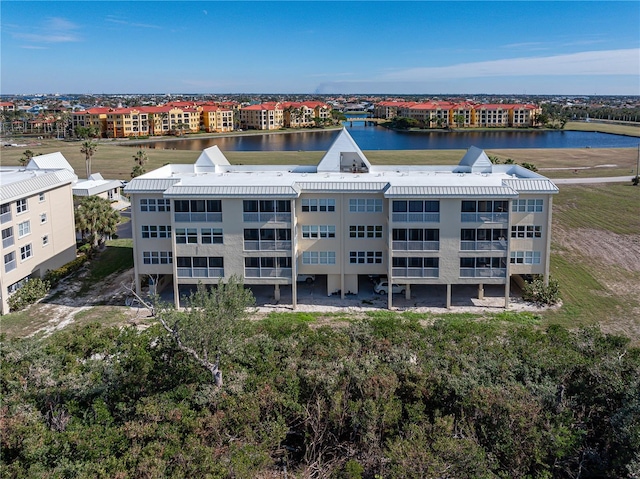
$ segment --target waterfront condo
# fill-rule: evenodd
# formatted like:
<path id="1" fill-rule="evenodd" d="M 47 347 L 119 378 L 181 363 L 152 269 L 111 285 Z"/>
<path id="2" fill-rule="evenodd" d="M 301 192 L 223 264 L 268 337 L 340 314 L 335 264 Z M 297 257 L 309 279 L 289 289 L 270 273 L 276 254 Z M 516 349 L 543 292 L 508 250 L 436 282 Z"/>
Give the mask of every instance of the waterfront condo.
<path id="1" fill-rule="evenodd" d="M 458 285 L 477 285 L 480 298 L 486 285 L 503 285 L 505 303 L 508 307 L 511 277 L 540 274 L 548 281 L 552 199 L 558 189 L 549 179 L 517 165 L 494 165 L 483 151 L 471 146 L 458 165 L 429 166 L 417 165 L 372 165 L 345 129 L 341 131 L 319 163 L 314 166 L 269 165 L 265 166 L 231 165 L 216 146 L 204 150 L 194 165 L 169 164 L 132 180 L 124 190 L 131 195 L 136 287 L 139 292 L 145 279 L 151 279 L 157 289 L 172 288 L 174 300 L 178 306 L 181 285 L 215 284 L 234 275 L 242 276 L 246 285 L 271 285 L 277 301 L 283 288 L 289 288 L 294 308 L 297 303 L 297 278 L 322 277 L 327 294 L 356 294 L 367 275 L 387 276 L 409 298 L 419 290 L 423 295 L 429 285 L 446 286 L 446 307 L 451 306 L 451 291 Z M 388 288 L 387 305 L 393 305 L 393 288 Z"/>

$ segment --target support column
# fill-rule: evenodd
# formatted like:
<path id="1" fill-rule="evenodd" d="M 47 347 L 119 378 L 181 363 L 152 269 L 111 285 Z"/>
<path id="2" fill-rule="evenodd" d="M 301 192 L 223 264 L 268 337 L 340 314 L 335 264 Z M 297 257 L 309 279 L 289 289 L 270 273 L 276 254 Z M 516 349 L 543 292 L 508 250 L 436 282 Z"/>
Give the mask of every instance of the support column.
<path id="1" fill-rule="evenodd" d="M 279 302 L 280 300 L 280 286 L 279 284 L 275 284 L 274 287 L 274 298 L 276 302 Z"/>
<path id="2" fill-rule="evenodd" d="M 405 292 L 405 299 L 410 300 L 411 298 L 411 285 L 407 283 L 406 285 Z"/>
<path id="3" fill-rule="evenodd" d="M 483 284 L 479 284 L 478 287 L 478 299 L 480 300 L 484 299 L 484 289 Z"/>
<path id="4" fill-rule="evenodd" d="M 446 308 L 449 309 L 451 308 L 451 298 L 452 286 L 451 284 L 447 284 L 446 299 Z"/>
<path id="5" fill-rule="evenodd" d="M 505 285 L 505 309 L 508 309 L 510 304 L 510 277 L 507 277 Z"/>
<path id="6" fill-rule="evenodd" d="M 173 279 L 174 300 L 174 304 L 176 308 L 176 309 L 180 307 L 179 296 L 179 290 L 178 285 L 177 278 L 174 274 Z"/>

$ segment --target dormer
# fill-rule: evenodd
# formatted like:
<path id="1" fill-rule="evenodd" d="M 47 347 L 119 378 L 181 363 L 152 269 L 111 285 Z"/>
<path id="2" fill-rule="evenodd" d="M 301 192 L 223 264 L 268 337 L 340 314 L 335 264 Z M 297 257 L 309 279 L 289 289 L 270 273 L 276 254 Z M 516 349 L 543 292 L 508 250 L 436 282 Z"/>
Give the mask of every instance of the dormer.
<path id="1" fill-rule="evenodd" d="M 483 150 L 474 146 L 471 146 L 465 155 L 461 160 L 458 166 L 454 170 L 455 173 L 492 173 L 493 167 L 491 161 Z"/>
<path id="2" fill-rule="evenodd" d="M 349 134 L 346 129 L 342 129 L 338 136 L 335 140 L 318 165 L 317 168 L 318 173 L 325 172 L 338 172 L 367 173 L 370 171 L 371 165 L 363 153 Z"/>

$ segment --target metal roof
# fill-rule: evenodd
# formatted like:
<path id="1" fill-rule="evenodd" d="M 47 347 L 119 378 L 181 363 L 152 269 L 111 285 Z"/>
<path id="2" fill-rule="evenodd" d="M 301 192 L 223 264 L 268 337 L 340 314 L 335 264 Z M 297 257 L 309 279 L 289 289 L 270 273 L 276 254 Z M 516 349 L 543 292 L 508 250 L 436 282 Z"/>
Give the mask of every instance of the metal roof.
<path id="1" fill-rule="evenodd" d="M 127 184 L 123 191 L 126 193 L 133 193 L 156 192 L 161 193 L 176 183 L 180 181 L 180 178 L 135 178 Z"/>
<path id="2" fill-rule="evenodd" d="M 516 178 L 512 179 L 504 179 L 502 183 L 520 192 L 535 193 L 556 193 L 559 191 L 557 186 L 549 179 L 525 178 Z"/>
<path id="3" fill-rule="evenodd" d="M 0 189 L 0 201 L 3 203 L 27 197 L 48 190 L 71 183 L 77 179 L 77 176 L 71 171 L 64 169 L 59 170 L 42 172 L 41 170 L 19 171 L 13 174 L 15 181 L 3 183 Z"/>
<path id="4" fill-rule="evenodd" d="M 307 181 L 303 182 L 296 182 L 296 185 L 303 191 L 344 191 L 373 192 L 378 193 L 383 191 L 388 187 L 389 183 L 387 182 L 369 182 L 365 181 L 361 182 L 351 182 L 329 181 L 325 182 L 321 181 Z"/>
<path id="5" fill-rule="evenodd" d="M 518 197 L 518 192 L 511 188 L 506 186 L 410 186 L 390 186 L 384 197 L 495 197 Z"/>
<path id="6" fill-rule="evenodd" d="M 164 197 L 196 197 L 207 196 L 218 197 L 222 196 L 229 197 L 280 197 L 295 198 L 299 196 L 299 192 L 294 187 L 285 185 L 277 186 L 256 186 L 248 185 L 244 186 L 234 185 L 176 185 L 167 189 L 164 193 Z"/>
<path id="7" fill-rule="evenodd" d="M 99 194 L 114 189 L 121 188 L 123 183 L 119 180 L 104 180 L 100 181 L 94 180 L 90 180 L 86 181 L 78 181 L 73 187 L 73 194 L 77 196 L 89 196 Z"/>

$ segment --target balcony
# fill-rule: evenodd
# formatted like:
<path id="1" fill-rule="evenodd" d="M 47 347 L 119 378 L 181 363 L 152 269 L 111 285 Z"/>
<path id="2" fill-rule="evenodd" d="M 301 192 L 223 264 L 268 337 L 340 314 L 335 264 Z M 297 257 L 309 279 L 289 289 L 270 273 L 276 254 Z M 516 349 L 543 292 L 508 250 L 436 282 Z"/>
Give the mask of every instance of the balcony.
<path id="1" fill-rule="evenodd" d="M 439 251 L 439 241 L 392 241 L 392 249 L 395 251 Z"/>
<path id="2" fill-rule="evenodd" d="M 175 212 L 174 215 L 174 219 L 176 223 L 183 222 L 203 222 L 209 223 L 222 222 L 222 212 Z"/>
<path id="3" fill-rule="evenodd" d="M 391 269 L 394 279 L 401 278 L 439 278 L 439 268 L 431 268 L 409 267 L 395 267 Z"/>
<path id="4" fill-rule="evenodd" d="M 502 278 L 506 277 L 506 268 L 499 268 L 486 267 L 482 268 L 460 268 L 460 277 L 465 278 Z"/>
<path id="5" fill-rule="evenodd" d="M 3 224 L 11 221 L 12 220 L 12 216 L 11 211 L 10 211 L 0 214 L 0 224 Z"/>
<path id="6" fill-rule="evenodd" d="M 292 278 L 292 268 L 255 268 L 245 267 L 245 278 Z"/>
<path id="7" fill-rule="evenodd" d="M 177 270 L 177 276 L 180 278 L 219 278 L 224 277 L 224 268 L 198 268 L 178 267 Z"/>
<path id="8" fill-rule="evenodd" d="M 392 222 L 404 222 L 427 223 L 440 222 L 440 213 L 428 213 L 418 212 L 398 213 L 394 212 L 392 215 Z"/>
<path id="9" fill-rule="evenodd" d="M 506 212 L 499 212 L 495 213 L 487 212 L 482 212 L 476 213 L 472 212 L 468 213 L 464 212 L 461 215 L 461 222 L 482 223 L 492 223 L 507 224 L 509 219 L 509 214 Z"/>
<path id="10" fill-rule="evenodd" d="M 460 250 L 465 251 L 506 251 L 507 247 L 507 240 L 499 240 L 497 241 L 460 241 Z"/>
<path id="11" fill-rule="evenodd" d="M 266 240 L 258 241 L 254 241 L 244 240 L 244 250 L 251 251 L 291 251 L 292 241 L 264 241 Z"/>
<path id="12" fill-rule="evenodd" d="M 268 222 L 289 223 L 291 222 L 291 212 L 244 212 L 243 215 L 243 222 L 253 222 L 264 223 Z"/>

